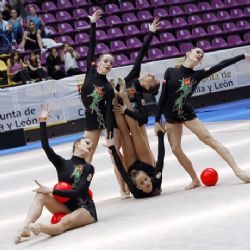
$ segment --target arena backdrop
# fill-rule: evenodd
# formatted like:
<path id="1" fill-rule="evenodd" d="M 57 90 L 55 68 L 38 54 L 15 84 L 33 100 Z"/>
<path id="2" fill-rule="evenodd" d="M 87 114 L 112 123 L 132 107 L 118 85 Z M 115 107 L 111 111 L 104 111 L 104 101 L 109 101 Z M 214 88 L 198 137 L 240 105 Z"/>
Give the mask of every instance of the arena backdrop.
<path id="1" fill-rule="evenodd" d="M 81 85 L 83 84 L 84 74 L 57 80 L 51 80 L 32 84 L 0 89 L 0 132 L 21 128 L 30 128 L 38 125 L 38 118 L 43 104 L 48 104 L 51 111 L 49 116 L 48 123 L 53 123 L 78 119 L 84 117 L 84 108 L 81 102 L 80 95 Z M 224 91 L 245 86 L 250 85 L 250 63 L 242 61 L 235 64 L 222 70 L 203 80 L 198 86 L 193 96 L 203 95 L 211 92 Z M 207 53 L 204 58 L 203 63 L 197 68 L 208 68 L 214 65 L 220 61 L 240 54 L 250 53 L 250 46 L 236 48 Z M 158 78 L 162 80 L 165 71 L 168 67 L 172 67 L 182 62 L 182 58 L 171 59 L 145 63 L 142 66 L 142 73 L 153 73 Z M 119 77 L 125 77 L 128 73 L 132 66 L 126 66 L 119 68 L 114 68 L 110 74 L 109 79 L 116 79 Z"/>

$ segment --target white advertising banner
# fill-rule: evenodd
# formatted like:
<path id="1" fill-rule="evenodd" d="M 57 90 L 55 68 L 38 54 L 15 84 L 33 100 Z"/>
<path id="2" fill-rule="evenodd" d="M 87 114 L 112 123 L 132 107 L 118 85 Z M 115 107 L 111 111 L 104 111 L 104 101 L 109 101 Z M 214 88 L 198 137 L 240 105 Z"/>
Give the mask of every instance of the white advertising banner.
<path id="1" fill-rule="evenodd" d="M 78 119 L 84 117 L 84 107 L 81 102 L 80 91 L 84 78 L 83 74 L 58 80 L 53 80 L 15 87 L 0 89 L 0 132 L 21 128 L 30 128 L 38 125 L 38 118 L 43 104 L 48 104 L 51 111 L 49 116 L 48 123 L 53 123 Z M 201 95 L 219 91 L 223 91 L 245 86 L 250 85 L 250 63 L 243 60 L 214 74 L 203 80 L 198 86 L 193 96 Z M 250 46 L 217 51 L 206 54 L 201 65 L 196 69 L 203 68 L 208 68 L 223 60 L 242 54 L 250 54 Z M 142 74 L 149 73 L 155 74 L 157 78 L 163 80 L 165 70 L 169 67 L 175 67 L 176 63 L 180 63 L 181 59 L 177 58 L 152 62 L 142 64 Z M 125 77 L 133 66 L 126 66 L 119 68 L 114 68 L 109 75 L 109 79 L 118 79 L 118 77 Z"/>

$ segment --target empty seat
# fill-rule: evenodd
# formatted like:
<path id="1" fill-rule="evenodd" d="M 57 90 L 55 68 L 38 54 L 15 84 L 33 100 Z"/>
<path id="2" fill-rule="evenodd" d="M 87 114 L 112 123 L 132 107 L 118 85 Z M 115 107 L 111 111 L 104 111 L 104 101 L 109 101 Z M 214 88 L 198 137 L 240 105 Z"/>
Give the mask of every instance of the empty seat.
<path id="1" fill-rule="evenodd" d="M 69 36 L 59 36 L 58 38 L 58 42 L 63 43 L 68 43 L 70 45 L 74 45 L 75 43 L 71 37 Z"/>
<path id="2" fill-rule="evenodd" d="M 111 44 L 111 50 L 114 51 L 124 50 L 127 49 L 127 48 L 123 41 L 119 40 L 115 41 L 112 41 Z"/>
<path id="3" fill-rule="evenodd" d="M 209 26 L 208 27 L 208 34 L 212 35 L 217 34 L 223 33 L 222 32 L 222 28 L 221 30 L 220 26 L 216 25 L 211 25 Z"/>
<path id="4" fill-rule="evenodd" d="M 96 48 L 96 53 L 99 54 L 109 53 L 110 52 L 110 48 L 104 43 L 97 43 Z"/>
<path id="5" fill-rule="evenodd" d="M 160 59 L 164 58 L 164 54 L 162 52 L 159 48 L 151 48 L 150 50 L 149 48 L 148 55 L 149 59 L 152 60 Z"/>
<path id="6" fill-rule="evenodd" d="M 120 11 L 119 7 L 115 4 L 106 4 L 105 7 L 105 12 L 111 14 L 113 14 Z"/>
<path id="7" fill-rule="evenodd" d="M 237 29 L 236 25 L 234 24 L 236 23 L 230 22 L 228 23 L 223 23 L 223 30 L 226 32 L 230 32 L 238 30 Z"/>
<path id="8" fill-rule="evenodd" d="M 87 4 L 88 6 L 88 1 L 86 0 L 72 0 L 73 7 L 74 6 L 78 8 L 79 7 L 86 7 Z"/>
<path id="9" fill-rule="evenodd" d="M 170 21 L 166 20 L 161 20 L 161 25 L 159 29 L 160 30 L 164 30 L 172 28 L 172 25 Z"/>
<path id="10" fill-rule="evenodd" d="M 250 32 L 248 32 L 244 34 L 244 40 L 246 43 L 250 43 Z"/>
<path id="11" fill-rule="evenodd" d="M 93 15 L 97 10 L 101 10 L 104 11 L 98 6 L 92 6 L 88 9 L 90 10 L 88 11 L 90 15 Z"/>
<path id="12" fill-rule="evenodd" d="M 243 4 L 241 5 L 246 4 L 250 4 L 250 0 L 237 0 L 239 4 Z"/>
<path id="13" fill-rule="evenodd" d="M 213 39 L 212 42 L 212 46 L 215 48 L 220 49 L 218 48 L 223 48 L 228 47 L 228 45 L 225 40 L 221 37 L 217 37 Z"/>
<path id="14" fill-rule="evenodd" d="M 248 6 L 244 8 L 244 15 L 246 16 L 250 16 L 250 6 Z"/>
<path id="15" fill-rule="evenodd" d="M 186 20 L 182 17 L 176 17 L 178 18 L 174 18 L 173 21 L 173 27 L 180 27 L 188 25 L 187 24 Z"/>
<path id="16" fill-rule="evenodd" d="M 199 10 L 196 5 L 197 4 L 186 4 L 184 7 L 186 13 L 192 13 L 200 11 Z"/>
<path id="17" fill-rule="evenodd" d="M 176 46 L 166 46 L 164 49 L 164 55 L 168 57 L 171 57 L 180 55 L 180 52 Z"/>
<path id="18" fill-rule="evenodd" d="M 243 11 L 240 9 L 233 9 L 230 11 L 231 17 L 235 18 L 242 17 L 244 16 L 244 15 Z"/>
<path id="19" fill-rule="evenodd" d="M 149 20 L 153 18 L 153 17 L 150 13 L 149 11 L 139 11 L 137 15 L 138 19 L 141 20 Z"/>
<path id="20" fill-rule="evenodd" d="M 150 5 L 148 1 L 146 0 L 137 0 L 136 3 L 136 8 L 141 9 L 147 8 L 151 6 Z"/>
<path id="21" fill-rule="evenodd" d="M 131 52 L 130 55 L 130 59 L 131 63 L 135 61 L 137 57 L 139 52 L 137 51 L 133 51 L 135 52 Z M 143 61 L 147 61 L 148 60 L 147 56 L 144 56 Z"/>
<path id="22" fill-rule="evenodd" d="M 217 21 L 217 18 L 215 14 L 213 13 L 205 13 L 203 16 L 204 23 L 205 22 L 212 22 Z"/>
<path id="23" fill-rule="evenodd" d="M 240 30 L 245 30 L 250 29 L 250 25 L 248 21 L 245 20 L 241 20 L 237 22 L 237 29 Z"/>
<path id="24" fill-rule="evenodd" d="M 137 27 L 136 25 L 126 25 L 124 28 L 124 34 L 129 35 L 139 34 L 140 32 L 140 31 Z"/>
<path id="25" fill-rule="evenodd" d="M 163 18 L 164 17 L 168 16 L 168 13 L 166 9 L 164 8 L 157 8 L 159 9 L 155 9 L 154 12 L 154 16 L 157 17 Z"/>
<path id="26" fill-rule="evenodd" d="M 224 4 L 222 0 L 212 0 L 211 5 L 212 7 L 216 9 L 220 8 L 224 8 Z"/>
<path id="27" fill-rule="evenodd" d="M 111 38 L 118 37 L 122 37 L 123 35 L 123 34 L 120 28 L 109 28 L 108 31 L 108 36 Z"/>
<path id="28" fill-rule="evenodd" d="M 169 9 L 169 11 L 170 15 L 175 16 L 175 15 L 179 15 L 184 13 L 182 9 L 178 6 L 171 6 Z"/>
<path id="29" fill-rule="evenodd" d="M 198 5 L 198 9 L 202 11 L 205 11 L 213 9 L 212 8 L 209 2 L 199 2 Z"/>
<path id="30" fill-rule="evenodd" d="M 127 41 L 127 48 L 137 48 L 142 46 L 142 44 L 140 40 L 138 38 L 134 37 L 133 38 L 129 38 Z"/>
<path id="31" fill-rule="evenodd" d="M 232 35 L 228 36 L 228 45 L 231 46 L 238 46 L 243 44 L 244 42 L 241 40 L 240 36 L 236 35 Z"/>
<path id="32" fill-rule="evenodd" d="M 176 35 L 177 39 L 181 40 L 186 39 L 190 39 L 192 36 L 189 31 L 190 30 L 185 29 L 183 30 L 177 30 Z"/>
<path id="33" fill-rule="evenodd" d="M 79 33 L 75 35 L 75 42 L 78 44 L 89 42 L 89 35 L 85 33 Z"/>
<path id="34" fill-rule="evenodd" d="M 219 11 L 218 10 L 217 15 L 218 20 L 226 20 L 231 19 L 231 18 L 230 14 L 226 11 Z"/>
<path id="35" fill-rule="evenodd" d="M 68 9 L 73 7 L 72 4 L 69 0 L 57 0 L 57 5 L 58 9 Z"/>
<path id="36" fill-rule="evenodd" d="M 132 22 L 137 21 L 137 17 L 132 13 L 127 13 L 123 15 L 123 22 L 128 23 Z"/>
<path id="37" fill-rule="evenodd" d="M 115 66 L 121 66 L 130 64 L 130 61 L 127 56 L 123 54 L 118 54 L 120 55 L 116 55 L 114 56 L 114 60 Z"/>
<path id="38" fill-rule="evenodd" d="M 50 13 L 46 13 L 42 15 L 41 18 L 44 23 L 52 23 L 56 22 L 56 21 L 55 17 L 51 14 Z"/>
<path id="39" fill-rule="evenodd" d="M 104 30 L 96 30 L 96 39 L 99 40 L 107 40 L 108 38 L 108 37 Z"/>
<path id="40" fill-rule="evenodd" d="M 125 11 L 126 11 L 126 12 L 130 10 L 134 10 L 135 7 L 134 6 L 132 3 L 127 1 L 128 2 L 121 2 L 120 5 L 120 10 Z"/>
<path id="41" fill-rule="evenodd" d="M 88 14 L 86 10 L 79 8 L 77 8 L 73 10 L 73 15 L 74 19 L 80 19 L 84 18 L 88 16 Z"/>
<path id="42" fill-rule="evenodd" d="M 238 4 L 236 0 L 224 0 L 225 6 L 231 7 L 232 6 L 238 6 Z"/>
<path id="43" fill-rule="evenodd" d="M 188 19 L 188 24 L 192 24 L 191 25 L 195 24 L 199 24 L 203 22 L 200 16 L 196 15 L 195 15 L 188 16 L 188 17 L 187 21 Z"/>
<path id="44" fill-rule="evenodd" d="M 155 45 L 160 44 L 160 43 L 159 39 L 155 36 L 153 36 L 151 43 L 151 45 Z"/>
<path id="45" fill-rule="evenodd" d="M 57 28 L 59 32 L 59 33 L 63 34 L 64 33 L 73 32 L 74 30 L 72 27 L 69 23 L 59 23 L 57 27 Z"/>
<path id="46" fill-rule="evenodd" d="M 42 5 L 42 9 L 44 12 L 48 12 L 52 11 L 57 10 L 57 8 L 54 2 L 43 2 Z"/>
<path id="47" fill-rule="evenodd" d="M 199 40 L 196 45 L 196 47 L 203 49 L 205 51 L 207 51 L 212 49 L 212 45 L 211 45 L 210 41 L 206 40 Z"/>
<path id="48" fill-rule="evenodd" d="M 151 5 L 155 6 L 159 6 L 167 4 L 163 1 L 165 0 L 150 0 Z"/>
<path id="49" fill-rule="evenodd" d="M 96 21 L 96 25 L 98 28 L 105 27 L 106 26 L 105 21 L 104 23 L 103 19 L 99 19 Z"/>
<path id="50" fill-rule="evenodd" d="M 110 26 L 114 25 L 118 25 L 122 23 L 122 21 L 119 16 L 113 15 L 109 16 L 108 16 L 106 21 L 108 25 L 112 25 Z"/>
<path id="51" fill-rule="evenodd" d="M 168 32 L 164 32 L 160 34 L 160 39 L 161 43 L 165 43 L 166 41 L 166 43 L 171 42 L 176 40 L 176 39 L 172 33 Z"/>
<path id="52" fill-rule="evenodd" d="M 193 37 L 197 37 L 206 36 L 207 34 L 207 33 L 203 27 L 194 27 L 192 30 L 192 35 Z"/>
<path id="53" fill-rule="evenodd" d="M 80 56 L 82 57 L 86 57 L 88 52 L 88 47 L 86 46 L 81 46 L 76 48 L 76 52 L 79 53 Z"/>
<path id="54" fill-rule="evenodd" d="M 45 27 L 46 34 L 49 35 L 53 35 L 57 34 L 57 31 L 56 30 L 53 26 L 47 25 Z"/>
<path id="55" fill-rule="evenodd" d="M 86 72 L 87 70 L 87 68 L 86 61 L 78 61 L 78 64 L 79 68 L 82 72 Z"/>
<path id="56" fill-rule="evenodd" d="M 64 21 L 73 20 L 73 18 L 69 12 L 65 11 L 60 11 L 56 13 L 56 19 L 59 21 Z"/>
<path id="57" fill-rule="evenodd" d="M 82 30 L 89 29 L 89 23 L 86 21 L 78 20 L 80 21 L 75 21 L 74 26 L 76 30 Z"/>
<path id="58" fill-rule="evenodd" d="M 185 53 L 193 49 L 194 47 L 192 43 L 182 43 L 179 45 L 180 51 L 181 53 Z"/>

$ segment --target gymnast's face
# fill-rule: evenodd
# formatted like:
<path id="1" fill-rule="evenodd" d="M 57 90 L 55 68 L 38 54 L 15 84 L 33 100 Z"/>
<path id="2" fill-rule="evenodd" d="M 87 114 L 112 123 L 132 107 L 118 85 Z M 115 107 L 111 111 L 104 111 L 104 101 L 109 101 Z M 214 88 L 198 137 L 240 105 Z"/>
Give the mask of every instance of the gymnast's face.
<path id="1" fill-rule="evenodd" d="M 195 64 L 196 65 L 198 65 L 202 60 L 204 56 L 204 53 L 202 49 L 198 48 L 195 48 L 190 51 L 186 53 L 186 60 L 188 60 Z"/>
<path id="2" fill-rule="evenodd" d="M 97 66 L 98 66 L 97 70 L 100 74 L 107 75 L 111 70 L 113 66 L 114 60 L 113 56 L 109 54 L 104 54 L 102 55 L 101 55 L 98 61 Z"/>
<path id="3" fill-rule="evenodd" d="M 86 155 L 90 154 L 91 152 L 92 154 L 93 148 L 93 143 L 90 139 L 86 138 L 82 139 L 81 139 L 79 143 L 78 141 L 77 148 L 80 150 Z"/>
<path id="4" fill-rule="evenodd" d="M 136 175 L 135 179 L 135 183 L 138 189 L 144 191 L 142 192 L 148 193 L 152 192 L 153 188 L 152 182 L 150 177 L 143 171 L 141 171 Z"/>
<path id="5" fill-rule="evenodd" d="M 156 78 L 154 74 L 151 74 L 147 73 L 149 74 L 144 74 L 140 80 L 140 83 L 141 85 L 146 91 L 151 92 L 151 91 L 156 89 L 157 88 L 156 86 L 160 87 L 159 86 L 160 84 L 160 80 Z"/>

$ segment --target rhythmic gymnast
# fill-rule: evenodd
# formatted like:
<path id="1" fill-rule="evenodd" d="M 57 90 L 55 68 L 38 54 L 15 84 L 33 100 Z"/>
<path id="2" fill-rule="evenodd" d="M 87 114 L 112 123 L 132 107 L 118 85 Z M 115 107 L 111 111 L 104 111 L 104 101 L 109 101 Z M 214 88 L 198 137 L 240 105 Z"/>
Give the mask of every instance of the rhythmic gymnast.
<path id="1" fill-rule="evenodd" d="M 199 139 L 217 152 L 228 164 L 232 169 L 237 177 L 246 183 L 250 183 L 250 178 L 245 171 L 239 168 L 228 149 L 220 143 L 214 139 L 202 122 L 197 117 L 192 107 L 188 102 L 189 99 L 202 79 L 203 79 L 243 59 L 250 61 L 250 55 L 245 55 L 243 54 L 230 59 L 224 60 L 207 70 L 194 70 L 192 69 L 201 62 L 204 56 L 203 50 L 199 48 L 195 48 L 186 53 L 186 57 L 184 63 L 178 68 L 168 68 L 164 75 L 165 83 L 161 93 L 158 112 L 155 119 L 155 130 L 156 134 L 160 131 L 164 131 L 163 124 L 159 121 L 164 110 L 166 118 L 166 124 L 165 128 L 168 136 L 168 140 L 172 149 L 172 151 L 180 163 L 188 173 L 192 179 L 191 184 L 186 187 L 186 190 L 192 189 L 200 186 L 201 185 L 197 175 L 193 168 L 192 163 L 183 151 L 181 147 L 181 141 L 182 137 L 183 125 L 190 129 Z"/>
<path id="2" fill-rule="evenodd" d="M 146 139 L 142 133 L 138 122 L 124 113 L 124 109 L 134 110 L 129 100 L 125 85 L 125 81 L 121 81 L 119 94 L 123 101 L 128 107 L 121 107 L 116 100 L 115 109 L 115 116 L 117 124 L 119 130 L 125 165 L 125 167 L 119 158 L 113 139 L 106 140 L 108 144 L 104 145 L 110 149 L 115 161 L 117 167 L 129 188 L 130 192 L 134 195 L 135 198 L 144 198 L 161 194 L 162 172 L 164 161 L 165 150 L 164 145 L 164 133 L 159 130 L 158 137 L 158 159 L 156 164 L 152 158 L 151 151 Z"/>
<path id="3" fill-rule="evenodd" d="M 88 191 L 94 172 L 94 167 L 86 162 L 85 159 L 90 154 L 93 149 L 93 144 L 89 139 L 81 138 L 74 142 L 73 151 L 73 155 L 71 159 L 67 160 L 56 154 L 53 149 L 49 146 L 48 142 L 46 126 L 46 122 L 48 115 L 48 110 L 44 109 L 39 117 L 40 125 L 41 140 L 42 146 L 48 158 L 55 167 L 57 172 L 58 182 L 63 181 L 72 184 L 73 190 L 59 190 L 44 186 L 36 181 L 40 188 L 35 189 L 36 195 L 32 203 L 27 216 L 23 224 L 22 229 L 16 234 L 15 243 L 20 243 L 22 237 L 29 237 L 31 234 L 30 230 L 36 235 L 42 232 L 52 236 L 61 234 L 68 230 L 90 224 L 97 221 L 97 217 L 95 205 Z M 67 213 L 57 224 L 45 225 L 46 224 L 35 223 L 41 215 L 44 205 L 53 215 L 60 212 Z M 54 199 L 52 194 L 70 198 L 69 202 L 62 203 Z"/>

